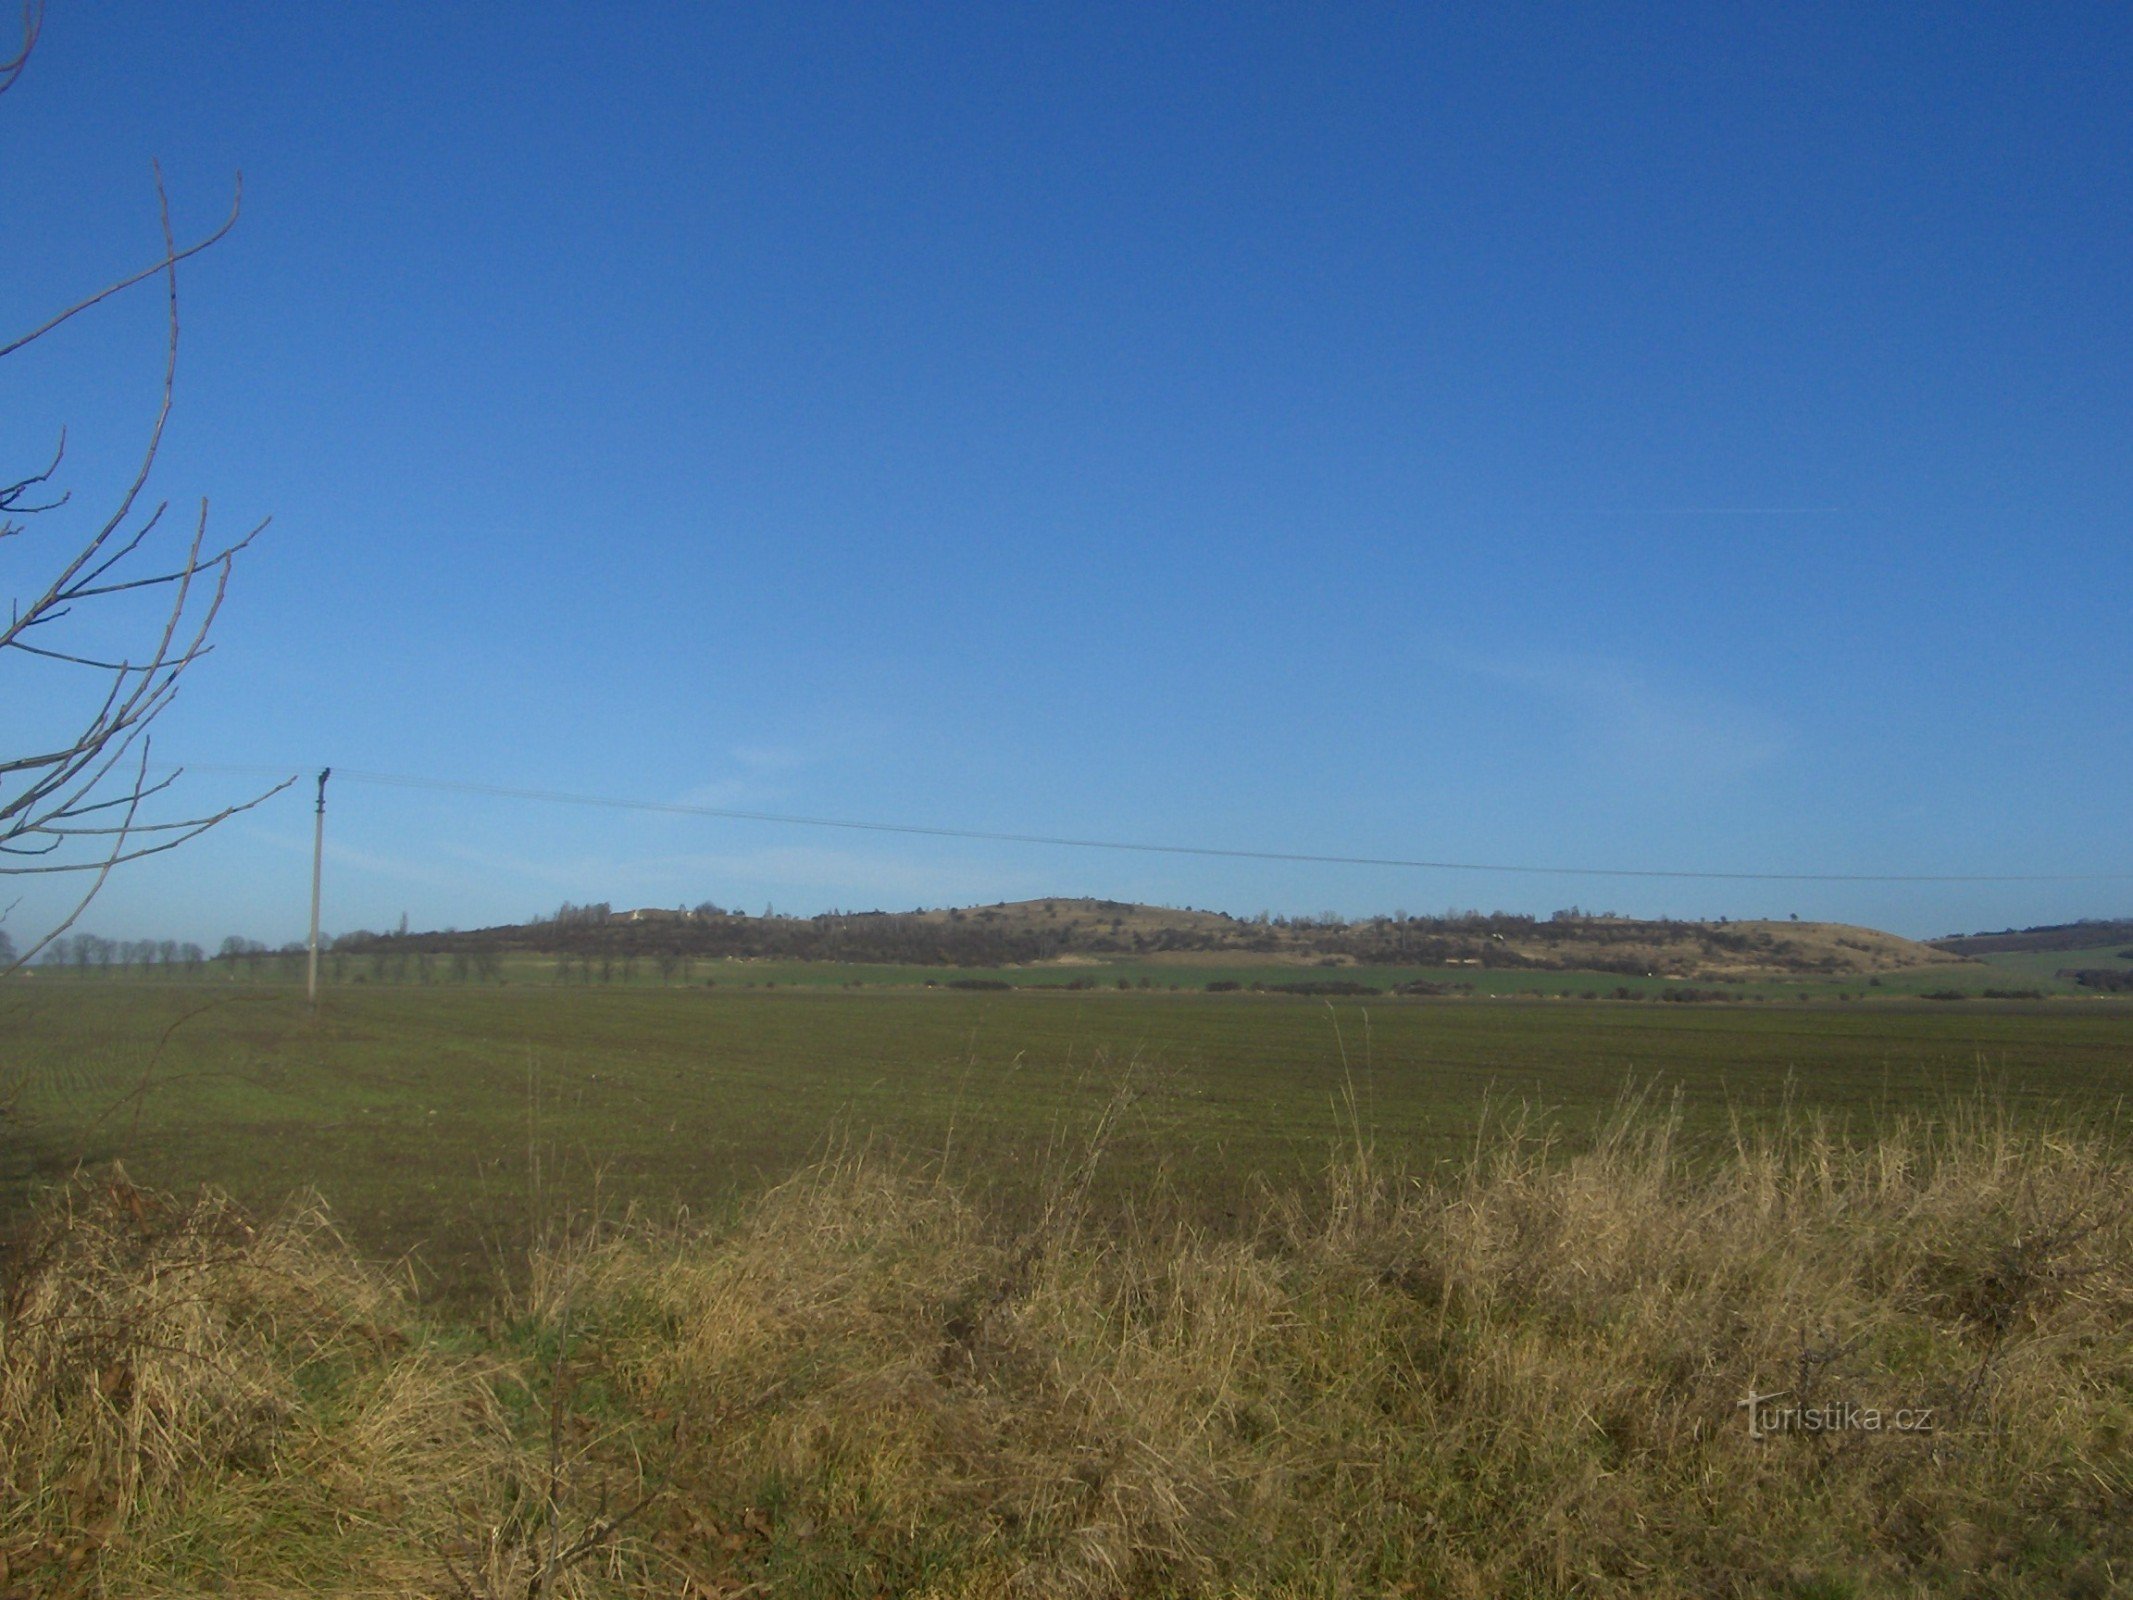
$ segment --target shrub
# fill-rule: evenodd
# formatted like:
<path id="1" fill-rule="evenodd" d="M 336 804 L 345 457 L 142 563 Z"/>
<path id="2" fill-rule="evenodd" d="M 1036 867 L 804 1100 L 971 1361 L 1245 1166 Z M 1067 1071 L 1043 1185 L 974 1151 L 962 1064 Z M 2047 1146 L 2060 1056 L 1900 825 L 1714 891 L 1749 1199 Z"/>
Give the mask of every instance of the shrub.
<path id="1" fill-rule="evenodd" d="M 2111 969 L 2085 969 L 2063 970 L 2056 974 L 2063 979 L 2069 979 L 2082 987 L 2108 993 L 2133 992 L 2133 973 Z"/>

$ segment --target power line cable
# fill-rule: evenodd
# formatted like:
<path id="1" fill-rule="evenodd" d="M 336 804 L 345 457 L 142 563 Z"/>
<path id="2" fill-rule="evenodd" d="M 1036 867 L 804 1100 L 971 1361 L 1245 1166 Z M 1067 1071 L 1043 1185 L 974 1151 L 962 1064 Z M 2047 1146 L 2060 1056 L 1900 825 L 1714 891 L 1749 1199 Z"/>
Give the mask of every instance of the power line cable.
<path id="1" fill-rule="evenodd" d="M 1942 884 L 2081 883 L 2133 881 L 2133 873 L 2025 874 L 1934 874 L 1724 871 L 1718 870 L 1552 866 L 1361 856 L 1095 839 L 800 815 L 513 787 L 335 767 L 335 776 L 345 781 L 383 787 L 465 794 L 552 804 L 765 823 L 775 825 L 1064 848 L 1298 864 L 1357 866 L 1434 871 L 1623 879 L 1817 883 Z M 258 766 L 192 764 L 188 771 L 281 776 L 283 769 Z"/>

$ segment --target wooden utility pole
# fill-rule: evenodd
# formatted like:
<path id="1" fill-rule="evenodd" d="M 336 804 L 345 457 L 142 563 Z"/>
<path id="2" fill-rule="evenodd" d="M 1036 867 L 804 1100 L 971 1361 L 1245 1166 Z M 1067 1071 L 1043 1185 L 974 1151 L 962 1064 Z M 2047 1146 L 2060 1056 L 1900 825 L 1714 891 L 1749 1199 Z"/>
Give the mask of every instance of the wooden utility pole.
<path id="1" fill-rule="evenodd" d="M 317 782 L 317 798 L 315 818 L 314 853 L 309 942 L 308 1003 L 314 1010 L 317 1002 L 323 835 L 325 808 L 325 791 L 330 772 L 328 767 L 319 772 Z"/>

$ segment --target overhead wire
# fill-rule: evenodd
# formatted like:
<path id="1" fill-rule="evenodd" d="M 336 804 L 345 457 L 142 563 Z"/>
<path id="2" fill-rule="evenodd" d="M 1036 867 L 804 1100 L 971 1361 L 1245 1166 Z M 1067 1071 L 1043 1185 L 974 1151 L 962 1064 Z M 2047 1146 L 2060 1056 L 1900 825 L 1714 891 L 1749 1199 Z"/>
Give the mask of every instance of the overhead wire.
<path id="1" fill-rule="evenodd" d="M 1795 883 L 1944 884 L 2079 883 L 2133 881 L 2133 873 L 1844 873 L 1538 865 L 1372 856 L 1092 838 L 795 814 L 677 802 L 653 801 L 333 767 L 334 779 L 381 787 L 473 795 L 530 802 L 810 828 L 1060 848 L 1278 863 L 1553 877 Z M 190 771 L 281 776 L 287 768 L 191 763 Z"/>

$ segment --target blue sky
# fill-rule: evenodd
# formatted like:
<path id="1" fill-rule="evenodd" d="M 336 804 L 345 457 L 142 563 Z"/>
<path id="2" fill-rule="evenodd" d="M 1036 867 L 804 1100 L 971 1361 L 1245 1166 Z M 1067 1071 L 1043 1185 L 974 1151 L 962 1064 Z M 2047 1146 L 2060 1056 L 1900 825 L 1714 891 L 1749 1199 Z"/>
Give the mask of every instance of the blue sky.
<path id="1" fill-rule="evenodd" d="M 1918 934 L 2128 911 L 2133 460 L 2133 16 L 2115 7 L 168 6 L 55 0 L 29 73 L 0 103 L 0 324 L 21 329 L 156 247 L 150 158 L 162 161 L 183 234 L 211 228 L 244 171 L 239 228 L 185 272 L 179 402 L 156 482 L 227 529 L 274 517 L 156 749 L 202 766 L 345 770 L 947 828 L 1456 861 L 1782 873 L 2095 875 L 2076 883 L 1798 884 L 1431 872 L 1138 856 L 607 811 L 349 783 L 332 794 L 326 925 L 478 925 L 581 900 L 816 910 L 1087 893 L 1252 912 L 1487 907 L 1847 918 Z M 138 291 L 0 365 L 9 450 L 27 459 L 65 422 L 81 505 L 106 497 L 153 408 L 159 306 Z M 82 925 L 113 936 L 298 936 L 308 893 L 309 803 L 294 793 L 114 882 Z M 4 556 L 15 594 L 66 534 L 58 519 Z M 55 884 L 30 883 L 7 926 L 31 931 L 61 903 Z M 195 770 L 185 792 L 218 803 L 256 779 Z"/>

